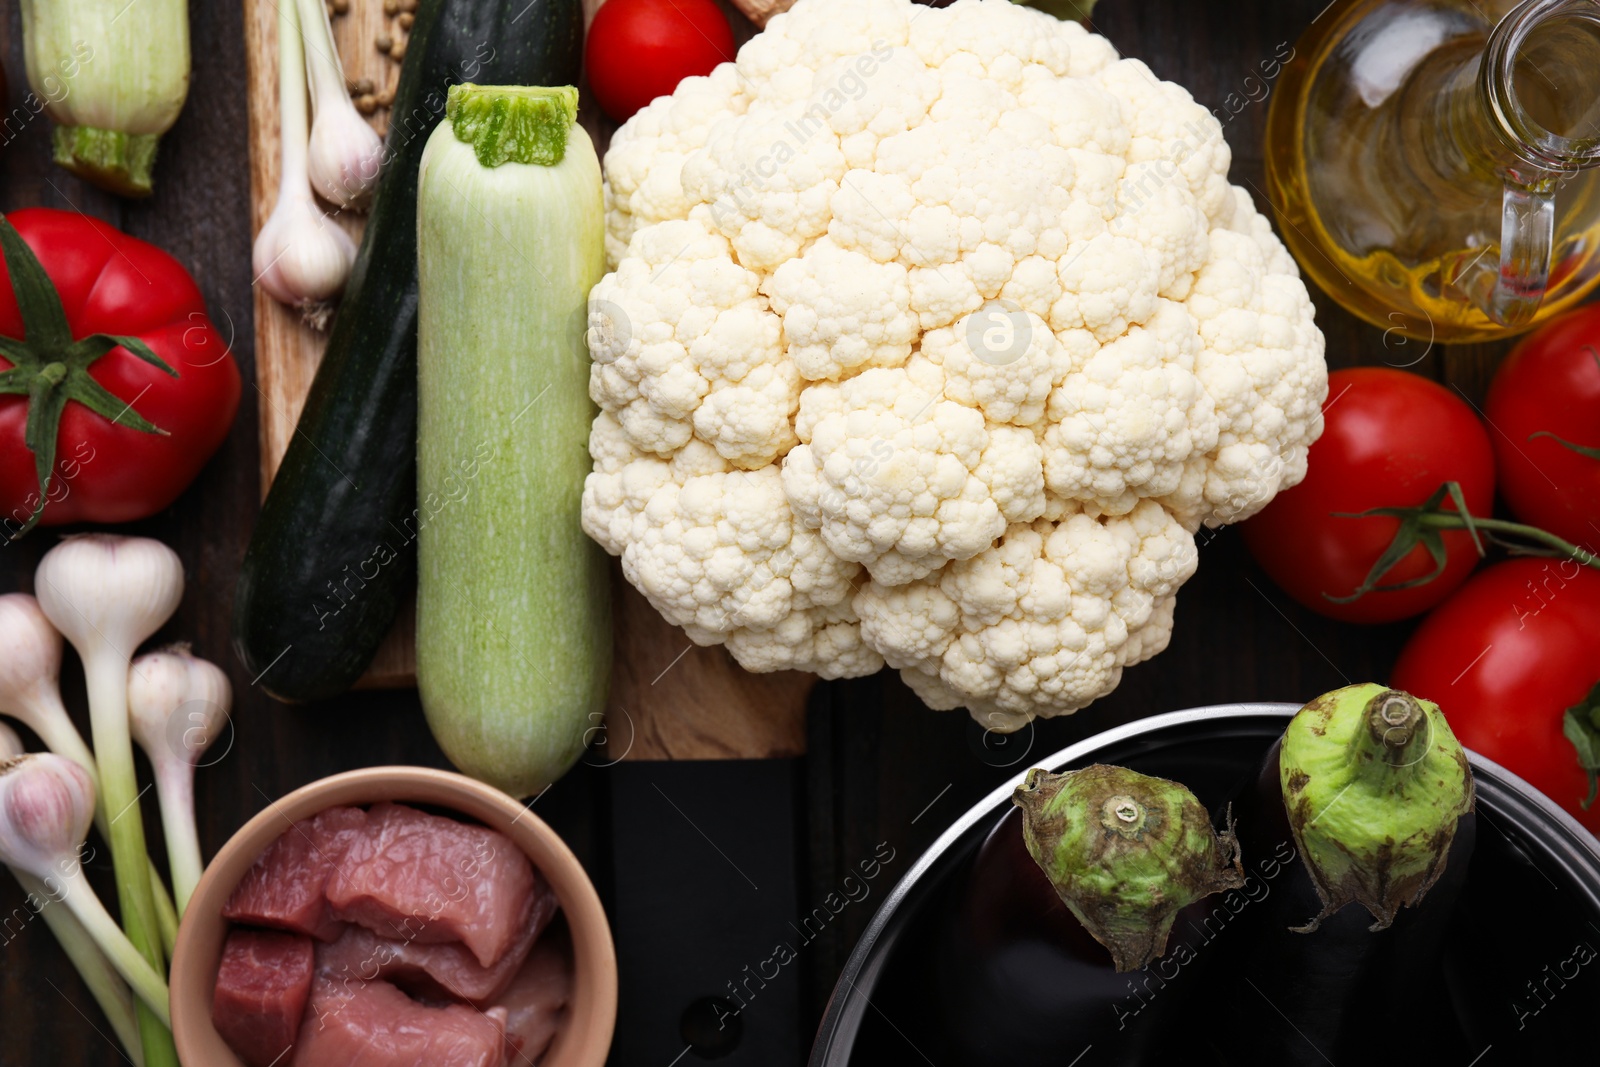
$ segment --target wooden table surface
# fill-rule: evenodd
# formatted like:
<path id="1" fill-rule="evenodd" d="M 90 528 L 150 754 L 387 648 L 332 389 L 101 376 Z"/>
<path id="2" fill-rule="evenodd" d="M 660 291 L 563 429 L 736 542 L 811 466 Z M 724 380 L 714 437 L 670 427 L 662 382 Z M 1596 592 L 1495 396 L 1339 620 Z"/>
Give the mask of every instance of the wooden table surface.
<path id="1" fill-rule="evenodd" d="M 285 708 L 254 688 L 228 648 L 234 580 L 258 509 L 258 427 L 253 379 L 249 199 L 242 12 L 237 0 L 193 0 L 193 86 L 182 118 L 162 142 L 154 199 L 134 204 L 99 192 L 49 164 L 48 124 L 43 117 L 6 125 L 0 144 L 0 211 L 43 205 L 99 216 L 170 251 L 194 274 L 247 382 L 237 421 L 226 444 L 175 507 L 125 531 L 160 538 L 182 554 L 189 584 L 182 607 L 156 641 L 185 640 L 230 671 L 237 699 L 226 757 L 199 774 L 197 802 L 201 843 L 208 855 L 268 801 L 305 782 L 348 768 L 389 762 L 447 766 L 428 733 L 414 691 L 362 692 L 316 706 Z M 1028 760 L 1127 720 L 1164 710 L 1250 699 L 1301 700 L 1347 682 L 1385 678 L 1410 624 L 1357 629 L 1321 618 L 1292 603 L 1253 565 L 1235 532 L 1203 533 L 1200 570 L 1182 592 L 1170 649 L 1128 673 L 1116 693 L 1085 710 L 1003 739 L 984 735 L 964 714 L 926 711 L 890 671 L 862 680 L 819 684 L 812 698 L 803 778 L 808 847 L 798 899 L 807 910 L 884 841 L 896 856 L 872 892 L 880 897 L 949 822 Z M 1227 116 L 1235 182 L 1245 184 L 1263 207 L 1261 138 L 1267 105 L 1249 101 L 1244 79 L 1305 28 L 1327 0 L 1102 0 L 1095 22 L 1123 54 L 1141 58 L 1161 77 L 1187 86 L 1199 101 Z M 42 923 L 26 923 L 21 890 L 0 877 L 0 1066 L 125 1063 L 85 989 Z M 1446 381 L 1478 401 L 1502 347 L 1432 348 L 1362 325 L 1314 291 L 1331 367 L 1388 363 Z M 533 809 L 566 836 L 607 897 L 614 867 L 607 843 L 605 761 L 596 755 L 540 798 Z M 802 1032 L 810 1033 L 847 954 L 876 904 L 871 899 L 846 909 L 799 959 L 806 996 Z M 31 589 L 34 566 L 58 535 L 45 529 L 0 550 L 0 592 Z M 8 4 L 0 21 L 0 52 L 13 108 L 25 95 L 17 4 Z M 68 703 L 85 723 L 82 680 L 70 655 L 64 681 Z M 751 931 L 751 959 L 768 948 L 763 931 Z M 108 886 L 108 869 L 90 875 Z M 630 1025 L 626 1001 L 618 1025 Z"/>

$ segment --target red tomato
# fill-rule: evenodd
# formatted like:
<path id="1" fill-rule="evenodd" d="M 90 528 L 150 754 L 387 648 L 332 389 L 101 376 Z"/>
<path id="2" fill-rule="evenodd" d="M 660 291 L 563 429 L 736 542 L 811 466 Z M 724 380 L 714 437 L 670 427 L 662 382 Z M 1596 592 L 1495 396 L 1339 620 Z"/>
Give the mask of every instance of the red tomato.
<path id="1" fill-rule="evenodd" d="M 56 289 L 71 340 L 79 341 L 97 333 L 137 338 L 176 373 L 174 378 L 118 344 L 88 365 L 87 376 L 109 393 L 110 416 L 121 416 L 123 405 L 165 433 L 143 433 L 70 399 L 60 414 L 56 453 L 41 523 L 124 522 L 146 517 L 172 504 L 226 437 L 239 401 L 242 380 L 228 348 L 208 318 L 202 296 L 182 264 L 160 249 L 77 212 L 33 208 L 5 216 L 31 249 Z M 35 510 L 40 490 L 34 454 L 24 443 L 30 396 L 0 394 L 0 539 L 18 532 Z M 25 328 L 7 266 L 0 260 L 0 336 L 9 344 L 37 347 Z M 20 386 L 38 376 L 22 367 Z M 17 361 L 0 358 L 0 372 Z"/>
<path id="2" fill-rule="evenodd" d="M 1549 437 L 1531 436 L 1544 430 L 1574 444 L 1600 448 L 1600 305 L 1591 305 L 1560 316 L 1518 344 L 1498 370 L 1484 408 L 1490 426 L 1501 493 L 1514 514 L 1523 521 L 1593 550 L 1600 549 L 1600 461 L 1575 452 Z"/>
<path id="3" fill-rule="evenodd" d="M 1324 615 L 1351 622 L 1386 622 L 1418 614 L 1441 601 L 1471 573 L 1479 558 L 1468 533 L 1446 531 L 1447 567 L 1431 582 L 1406 590 L 1370 592 L 1352 602 L 1339 604 L 1322 595 L 1347 596 L 1358 587 L 1395 536 L 1400 520 L 1390 517 L 1342 518 L 1333 513 L 1355 513 L 1378 507 L 1420 505 L 1446 481 L 1459 481 L 1470 512 L 1488 517 L 1493 503 L 1494 473 L 1492 449 L 1480 420 L 1466 403 L 1445 387 L 1416 375 L 1388 368 L 1355 368 L 1330 373 L 1324 435 L 1310 448 L 1307 477 L 1299 485 L 1280 494 L 1259 514 L 1240 527 L 1252 555 L 1273 580 L 1297 601 Z M 1435 565 L 1421 544 L 1383 578 L 1382 585 L 1427 576 Z"/>
<path id="4" fill-rule="evenodd" d="M 735 59 L 734 38 L 728 22 L 713 0 L 606 0 L 594 17 L 585 50 L 586 71 L 594 96 L 607 115 L 621 123 L 659 96 L 671 94 L 684 77 L 709 74 L 719 63 Z"/>
<path id="5" fill-rule="evenodd" d="M 1390 684 L 1439 704 L 1460 742 L 1530 782 L 1593 831 L 1600 834 L 1600 803 L 1583 812 L 1580 804 L 1590 790 L 1573 745 L 1563 734 L 1563 712 L 1583 699 L 1600 678 L 1597 638 L 1600 634 L 1600 572 L 1568 560 L 1517 558 L 1488 567 L 1428 616 L 1402 650 Z"/>

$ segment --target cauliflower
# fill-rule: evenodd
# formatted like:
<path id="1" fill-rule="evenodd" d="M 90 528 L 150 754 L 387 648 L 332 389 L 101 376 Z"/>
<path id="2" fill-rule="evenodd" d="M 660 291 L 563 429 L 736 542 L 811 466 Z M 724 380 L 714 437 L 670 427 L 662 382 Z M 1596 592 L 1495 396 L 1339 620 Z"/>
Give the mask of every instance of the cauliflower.
<path id="1" fill-rule="evenodd" d="M 1123 668 L 1159 653 L 1170 639 L 1177 588 L 1195 572 L 1197 530 L 1246 518 L 1303 477 L 1327 389 L 1322 338 L 1294 264 L 1246 193 L 1227 182 L 1230 155 L 1217 121 L 1187 94 L 1079 26 L 1003 0 L 963 0 L 939 10 L 897 0 L 800 0 L 727 63 L 647 106 L 617 132 L 605 161 L 609 273 L 591 294 L 591 394 L 597 405 L 582 522 L 656 609 L 700 644 L 724 644 L 745 668 L 859 677 L 889 664 L 932 708 L 966 707 L 981 724 L 1000 731 L 1080 708 L 1116 687 Z"/>

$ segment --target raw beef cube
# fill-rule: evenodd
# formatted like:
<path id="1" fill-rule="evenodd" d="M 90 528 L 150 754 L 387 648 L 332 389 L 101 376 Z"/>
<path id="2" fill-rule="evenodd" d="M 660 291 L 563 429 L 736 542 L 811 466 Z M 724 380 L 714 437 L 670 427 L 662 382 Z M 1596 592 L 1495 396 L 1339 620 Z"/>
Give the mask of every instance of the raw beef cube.
<path id="1" fill-rule="evenodd" d="M 223 909 L 224 917 L 239 923 L 285 929 L 332 942 L 343 929 L 328 907 L 325 891 L 330 877 L 343 860 L 349 845 L 360 836 L 368 817 L 360 808 L 335 807 L 293 824 L 259 857 L 230 896 Z"/>
<path id="2" fill-rule="evenodd" d="M 291 1067 L 501 1067 L 504 1061 L 504 1011 L 481 1012 L 477 1008 L 461 1005 L 432 1007 L 414 1001 L 395 986 L 383 981 L 337 981 L 321 973 L 316 976 Z"/>
<path id="3" fill-rule="evenodd" d="M 554 929 L 536 944 L 509 987 L 494 1002 L 508 1011 L 506 1034 L 508 1063 L 518 1065 L 538 1063 L 567 1023 L 573 983 L 573 968 L 570 941 L 563 925 Z"/>
<path id="4" fill-rule="evenodd" d="M 365 832 L 353 842 L 337 872 L 328 882 L 327 895 L 336 918 L 358 923 L 383 936 L 423 944 L 457 941 L 464 943 L 482 966 L 491 967 L 514 943 L 530 919 L 536 888 L 535 874 L 528 858 L 507 836 L 485 828 L 433 815 L 402 805 L 386 803 L 371 808 Z"/>
<path id="5" fill-rule="evenodd" d="M 461 942 L 428 944 L 383 937 L 364 927 L 350 923 L 338 940 L 317 950 L 318 970 L 340 980 L 382 978 L 393 982 L 414 995 L 477 1002 L 490 1001 L 508 985 L 559 908 L 555 896 L 536 873 L 534 903 L 531 919 L 510 947 L 491 967 L 484 967 Z"/>
<path id="6" fill-rule="evenodd" d="M 279 1062 L 288 1063 L 284 1053 L 295 1041 L 313 981 L 313 941 L 305 935 L 235 929 L 226 938 L 213 996 L 212 1021 L 218 1033 L 248 1067 L 266 1067 Z"/>

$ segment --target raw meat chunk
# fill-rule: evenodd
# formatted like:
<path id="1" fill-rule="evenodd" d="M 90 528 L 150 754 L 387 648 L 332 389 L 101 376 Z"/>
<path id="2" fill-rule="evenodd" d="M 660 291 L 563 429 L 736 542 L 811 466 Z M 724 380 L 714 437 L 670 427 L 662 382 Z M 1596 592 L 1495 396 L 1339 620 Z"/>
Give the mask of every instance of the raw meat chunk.
<path id="1" fill-rule="evenodd" d="M 383 936 L 422 944 L 461 941 L 483 967 L 490 967 L 508 951 L 529 922 L 535 896 L 536 877 L 528 857 L 505 835 L 485 828 L 425 813 L 403 805 L 384 803 L 370 808 L 364 833 L 354 840 L 326 890 L 335 918 L 355 922 Z"/>
<path id="2" fill-rule="evenodd" d="M 248 1067 L 269 1067 L 276 1062 L 287 1062 L 284 1052 L 295 1042 L 313 979 L 313 943 L 307 935 L 235 929 L 226 938 L 213 996 L 212 1019 L 217 1031 Z"/>
<path id="3" fill-rule="evenodd" d="M 395 986 L 383 981 L 337 981 L 319 972 L 313 984 L 310 1002 L 297 1042 L 292 1067 L 501 1067 L 504 1061 L 504 1010 L 484 1012 L 469 1006 L 430 1007 L 414 1001 Z"/>
<path id="4" fill-rule="evenodd" d="M 506 1027 L 507 1063 L 519 1065 L 539 1062 L 567 1022 L 573 983 L 572 951 L 565 926 L 554 929 L 537 943 L 510 985 L 495 1001 L 508 1012 Z"/>
<path id="5" fill-rule="evenodd" d="M 291 930 L 331 942 L 343 931 L 327 904 L 326 889 L 331 875 L 343 862 L 350 843 L 361 836 L 369 815 L 357 807 L 334 807 L 292 825 L 254 863 L 224 905 L 222 916 L 239 923 Z"/>
<path id="6" fill-rule="evenodd" d="M 482 966 L 465 945 L 458 942 L 428 944 L 383 937 L 362 926 L 350 924 L 338 940 L 317 950 L 318 970 L 339 980 L 385 978 L 413 993 L 478 1002 L 490 1001 L 506 988 L 559 908 L 554 894 L 536 872 L 533 910 L 530 919 L 510 948 L 490 967 Z"/>

